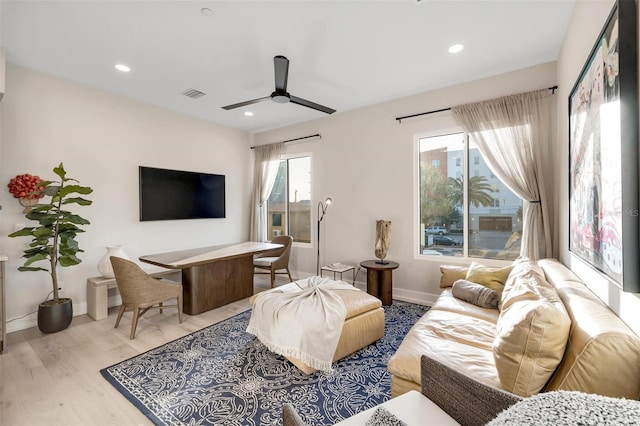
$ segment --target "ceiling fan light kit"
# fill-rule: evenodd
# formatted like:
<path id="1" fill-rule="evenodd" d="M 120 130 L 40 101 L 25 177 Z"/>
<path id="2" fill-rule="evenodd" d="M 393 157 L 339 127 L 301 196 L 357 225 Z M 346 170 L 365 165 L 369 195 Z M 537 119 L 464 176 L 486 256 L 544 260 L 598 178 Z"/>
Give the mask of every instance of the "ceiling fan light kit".
<path id="1" fill-rule="evenodd" d="M 275 91 L 268 96 L 225 106 L 221 107 L 226 110 L 229 110 L 269 100 L 282 104 L 291 102 L 292 103 L 314 109 L 329 114 L 335 113 L 335 109 L 330 108 L 307 100 L 290 95 L 287 91 L 289 60 L 283 56 L 279 55 L 274 57 Z"/>

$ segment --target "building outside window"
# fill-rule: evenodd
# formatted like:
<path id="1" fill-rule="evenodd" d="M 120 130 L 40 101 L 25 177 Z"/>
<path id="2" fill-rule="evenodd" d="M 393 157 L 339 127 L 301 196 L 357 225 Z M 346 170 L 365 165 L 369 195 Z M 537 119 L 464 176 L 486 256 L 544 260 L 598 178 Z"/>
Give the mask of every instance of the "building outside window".
<path id="1" fill-rule="evenodd" d="M 454 256 L 475 258 L 480 257 L 496 259 L 514 259 L 519 255 L 522 226 L 522 200 L 512 192 L 491 172 L 473 141 L 465 134 L 461 132 L 452 134 L 424 137 L 418 138 L 419 160 L 419 223 L 416 227 L 419 233 L 420 246 L 419 254 Z M 469 158 L 473 159 L 474 167 L 473 176 L 469 177 Z M 435 227 L 444 228 L 444 232 L 439 233 L 427 232 Z M 434 159 L 439 159 L 440 168 L 432 167 Z M 459 159 L 463 161 L 463 173 L 457 166 Z"/>
<path id="2" fill-rule="evenodd" d="M 274 186 L 267 202 L 267 209 L 268 239 L 280 235 L 292 235 L 294 242 L 311 243 L 311 156 L 302 156 L 300 157 L 281 159 Z"/>

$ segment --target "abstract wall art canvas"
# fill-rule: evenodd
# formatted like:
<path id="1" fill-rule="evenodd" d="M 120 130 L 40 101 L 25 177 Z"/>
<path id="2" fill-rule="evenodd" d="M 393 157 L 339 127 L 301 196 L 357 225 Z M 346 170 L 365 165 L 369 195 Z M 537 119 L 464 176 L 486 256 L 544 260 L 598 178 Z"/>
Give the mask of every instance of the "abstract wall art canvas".
<path id="1" fill-rule="evenodd" d="M 571 252 L 605 275 L 626 292 L 640 292 L 638 178 L 638 91 L 637 58 L 637 30 L 635 1 L 618 0 L 607 20 L 569 96 L 569 139 L 570 225 L 569 248 Z"/>

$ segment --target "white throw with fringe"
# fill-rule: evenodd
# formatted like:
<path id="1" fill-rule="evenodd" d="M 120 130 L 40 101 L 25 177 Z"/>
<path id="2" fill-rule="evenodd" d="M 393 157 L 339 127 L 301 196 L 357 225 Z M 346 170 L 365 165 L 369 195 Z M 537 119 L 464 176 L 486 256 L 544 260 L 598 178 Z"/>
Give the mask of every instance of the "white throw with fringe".
<path id="1" fill-rule="evenodd" d="M 345 282 L 315 276 L 261 293 L 256 297 L 247 331 L 255 336 L 272 352 L 285 356 L 294 357 L 316 370 L 332 371 L 332 362 L 342 331 L 346 315 L 346 308 L 343 301 L 333 290 L 360 290 Z"/>

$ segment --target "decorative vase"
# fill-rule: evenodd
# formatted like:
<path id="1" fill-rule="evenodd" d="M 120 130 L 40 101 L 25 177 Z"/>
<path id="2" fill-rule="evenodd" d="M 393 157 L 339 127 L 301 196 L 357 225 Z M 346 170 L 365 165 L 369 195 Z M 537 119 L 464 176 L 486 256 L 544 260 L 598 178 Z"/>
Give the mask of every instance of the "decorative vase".
<path id="1" fill-rule="evenodd" d="M 391 221 L 381 220 L 376 220 L 376 235 L 375 252 L 375 256 L 380 259 L 375 263 L 382 264 L 388 264 L 388 262 L 383 259 L 386 257 L 389 246 L 391 231 Z"/>
<path id="2" fill-rule="evenodd" d="M 21 206 L 25 207 L 23 211 L 24 215 L 25 214 L 29 213 L 34 206 L 38 204 L 38 199 L 24 198 L 19 198 L 19 202 Z"/>
<path id="3" fill-rule="evenodd" d="M 66 329 L 70 324 L 72 320 L 73 314 L 72 300 L 69 298 L 60 298 L 57 303 L 53 300 L 49 300 L 44 302 L 39 305 L 37 319 L 38 328 L 44 333 L 54 333 Z"/>
<path id="4" fill-rule="evenodd" d="M 97 268 L 101 275 L 106 278 L 114 278 L 114 274 L 110 259 L 111 256 L 114 256 L 126 259 L 130 259 L 123 250 L 121 245 L 115 245 L 113 246 L 106 246 L 107 252 L 101 259 L 97 264 Z"/>

